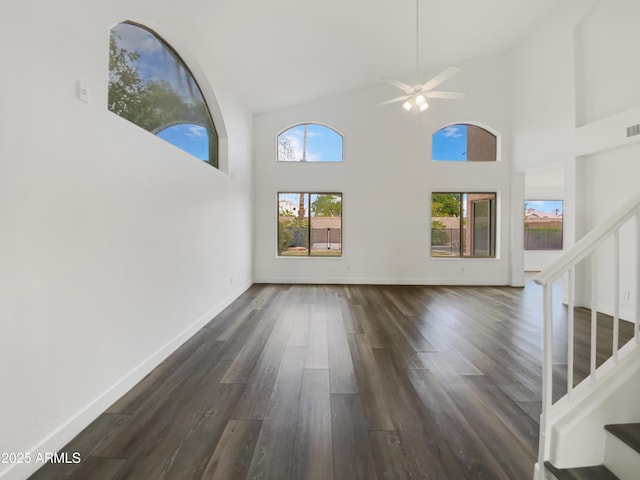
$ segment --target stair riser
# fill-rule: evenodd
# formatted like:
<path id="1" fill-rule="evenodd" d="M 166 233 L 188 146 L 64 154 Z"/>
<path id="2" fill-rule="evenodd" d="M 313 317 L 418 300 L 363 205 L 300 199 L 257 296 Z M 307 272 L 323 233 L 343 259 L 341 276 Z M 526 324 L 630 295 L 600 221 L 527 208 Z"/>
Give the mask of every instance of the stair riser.
<path id="1" fill-rule="evenodd" d="M 640 471 L 640 454 L 626 444 L 611 433 L 607 432 L 606 437 L 604 463 L 610 470 L 622 480 L 636 480 Z"/>

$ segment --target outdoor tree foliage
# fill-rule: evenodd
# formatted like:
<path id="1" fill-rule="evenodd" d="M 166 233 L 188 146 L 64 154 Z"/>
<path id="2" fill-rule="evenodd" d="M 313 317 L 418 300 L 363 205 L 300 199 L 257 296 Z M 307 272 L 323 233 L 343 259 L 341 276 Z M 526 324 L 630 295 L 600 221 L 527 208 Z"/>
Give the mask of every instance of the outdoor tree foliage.
<path id="1" fill-rule="evenodd" d="M 295 161 L 295 151 L 293 146 L 291 137 L 286 135 L 280 135 L 278 138 L 278 161 Z"/>
<path id="2" fill-rule="evenodd" d="M 318 195 L 312 203 L 311 207 L 312 211 L 316 216 L 333 217 L 337 217 L 341 216 L 341 200 L 339 196 L 328 194 Z"/>
<path id="3" fill-rule="evenodd" d="M 459 194 L 452 194 L 434 193 L 432 196 L 432 217 L 456 217 L 460 216 L 460 207 L 461 203 Z"/>
<path id="4" fill-rule="evenodd" d="M 278 222 L 278 254 L 282 255 L 292 243 L 292 239 L 293 239 L 290 228 L 289 229 L 290 225 L 286 225 L 282 222 Z"/>
<path id="5" fill-rule="evenodd" d="M 155 133 L 174 124 L 185 123 L 200 125 L 206 128 L 211 139 L 211 123 L 208 119 L 207 108 L 203 100 L 198 101 L 196 95 L 192 95 L 193 101 L 187 101 L 180 96 L 167 81 L 151 79 L 143 79 L 138 71 L 137 64 L 141 56 L 139 52 L 129 50 L 118 45 L 118 35 L 112 30 L 110 34 L 109 69 L 108 108 L 115 113 L 151 132 Z M 196 88 L 188 78 L 187 83 L 190 90 Z"/>

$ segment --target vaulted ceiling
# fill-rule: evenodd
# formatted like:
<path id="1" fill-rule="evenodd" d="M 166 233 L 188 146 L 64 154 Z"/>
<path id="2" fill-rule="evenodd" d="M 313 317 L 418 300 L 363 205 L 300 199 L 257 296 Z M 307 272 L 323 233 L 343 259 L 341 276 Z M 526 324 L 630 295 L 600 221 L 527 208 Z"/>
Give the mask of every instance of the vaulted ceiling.
<path id="1" fill-rule="evenodd" d="M 234 86 L 253 112 L 263 112 L 378 83 L 385 77 L 396 77 L 414 84 L 416 65 L 416 0 L 194 0 L 198 7 L 199 34 L 206 43 L 211 65 L 219 65 L 221 75 Z M 509 49 L 562 3 L 557 0 L 420 0 L 420 71 L 437 73 L 440 68 Z"/>

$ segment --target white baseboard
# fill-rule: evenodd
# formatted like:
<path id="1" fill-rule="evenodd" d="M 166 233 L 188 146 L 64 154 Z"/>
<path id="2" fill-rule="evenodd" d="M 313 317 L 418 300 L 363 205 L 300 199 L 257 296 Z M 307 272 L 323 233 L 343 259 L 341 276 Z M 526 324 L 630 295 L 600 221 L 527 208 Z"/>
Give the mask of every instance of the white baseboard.
<path id="1" fill-rule="evenodd" d="M 634 322 L 633 317 L 634 319 L 634 314 L 631 310 L 620 308 L 619 312 L 619 316 L 620 320 L 624 320 L 630 322 Z M 607 304 L 598 303 L 597 308 L 598 312 L 602 313 L 606 315 L 613 316 L 614 312 L 614 308 L 611 305 Z"/>
<path id="2" fill-rule="evenodd" d="M 610 304 L 599 303 L 595 306 L 598 312 L 606 315 L 613 316 L 614 310 Z M 630 309 L 620 308 L 619 315 L 621 320 L 633 323 L 634 313 Z M 575 306 L 587 309 L 591 308 L 589 301 L 581 298 L 575 298 Z M 562 300 L 565 305 L 568 303 L 568 297 L 563 295 L 563 300 Z"/>
<path id="3" fill-rule="evenodd" d="M 288 277 L 259 277 L 254 280 L 255 283 L 292 284 L 300 284 L 321 285 L 325 284 L 366 285 L 415 285 L 438 286 L 521 286 L 519 285 L 510 285 L 508 281 L 502 283 L 487 279 L 481 279 L 470 282 L 469 278 L 452 278 L 444 280 L 433 280 L 421 278 L 380 278 L 376 277 L 354 278 L 336 277 L 338 278 L 298 277 L 294 278 Z"/>
<path id="4" fill-rule="evenodd" d="M 33 460 L 38 453 L 57 452 L 134 386 L 163 361 L 250 287 L 254 282 L 247 282 L 246 284 L 236 289 L 211 309 L 138 365 L 113 385 L 35 445 L 29 451 Z M 30 463 L 12 464 L 7 469 L 0 471 L 0 480 L 23 480 L 27 478 L 44 465 L 43 463 Z"/>

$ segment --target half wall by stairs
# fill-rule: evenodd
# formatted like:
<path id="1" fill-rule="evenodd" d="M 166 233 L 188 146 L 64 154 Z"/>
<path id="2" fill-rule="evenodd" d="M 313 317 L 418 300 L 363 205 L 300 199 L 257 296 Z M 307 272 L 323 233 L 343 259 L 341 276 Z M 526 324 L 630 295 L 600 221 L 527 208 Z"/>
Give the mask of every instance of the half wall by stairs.
<path id="1" fill-rule="evenodd" d="M 640 435 L 635 432 L 635 427 L 622 427 L 618 425 L 640 423 L 640 329 L 640 193 L 635 195 L 605 222 L 592 230 L 546 269 L 535 277 L 534 281 L 543 287 L 544 319 L 543 335 L 544 339 L 542 407 L 538 464 L 534 468 L 534 479 L 561 479 L 619 478 L 623 480 L 640 479 L 640 452 L 624 450 L 630 439 Z M 607 359 L 597 356 L 597 349 L 601 314 L 598 310 L 601 284 L 598 268 L 604 252 L 612 264 L 613 276 L 611 284 L 611 354 Z M 620 301 L 623 296 L 621 285 L 621 270 L 626 273 L 625 282 L 631 283 L 635 305 L 633 312 L 621 314 Z M 567 309 L 561 312 L 567 318 L 559 319 L 560 315 L 553 307 L 554 284 L 561 282 L 564 286 Z M 590 317 L 590 327 L 587 335 L 579 328 L 575 317 L 578 307 L 586 307 Z M 554 329 L 566 328 L 566 351 L 554 351 Z M 624 343 L 620 341 L 621 324 L 632 329 L 632 338 Z M 584 376 L 576 379 L 575 366 L 586 361 L 589 366 Z M 586 289 L 589 305 L 576 300 L 578 290 L 583 296 Z M 588 346 L 587 351 L 573 348 L 586 342 Z M 623 243 L 635 246 L 632 251 L 622 248 Z"/>

